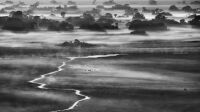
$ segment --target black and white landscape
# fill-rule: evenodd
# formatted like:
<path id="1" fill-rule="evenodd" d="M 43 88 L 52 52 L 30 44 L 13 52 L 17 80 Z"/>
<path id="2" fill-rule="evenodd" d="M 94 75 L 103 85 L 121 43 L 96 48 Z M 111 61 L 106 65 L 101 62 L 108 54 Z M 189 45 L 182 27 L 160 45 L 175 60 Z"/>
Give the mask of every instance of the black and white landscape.
<path id="1" fill-rule="evenodd" d="M 195 0 L 138 0 L 75 0 L 71 1 L 63 0 L 20 0 L 1 0 L 0 3 L 0 112 L 200 112 L 200 28 L 200 0 Z"/>

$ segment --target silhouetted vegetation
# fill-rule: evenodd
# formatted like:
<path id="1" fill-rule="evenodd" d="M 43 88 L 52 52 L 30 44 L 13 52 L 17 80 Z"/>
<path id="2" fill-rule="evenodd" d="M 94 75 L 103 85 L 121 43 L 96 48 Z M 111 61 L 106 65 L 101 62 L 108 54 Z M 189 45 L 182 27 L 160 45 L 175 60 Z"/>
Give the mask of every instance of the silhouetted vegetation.
<path id="1" fill-rule="evenodd" d="M 26 17 L 25 16 L 22 11 L 15 11 L 11 12 L 11 17 L 7 18 L 4 24 L 3 25 L 2 29 L 6 30 L 15 31 L 23 31 L 34 30 L 36 28 L 36 24 L 35 22 L 31 20 Z"/>
<path id="2" fill-rule="evenodd" d="M 169 10 L 172 11 L 179 11 L 180 10 L 177 6 L 173 5 L 169 7 Z"/>
<path id="3" fill-rule="evenodd" d="M 142 30 L 134 30 L 136 31 L 132 31 L 131 34 L 136 35 L 147 35 L 146 31 Z"/>
<path id="4" fill-rule="evenodd" d="M 72 25 L 67 22 L 51 22 L 50 24 L 49 22 L 48 29 L 48 30 L 53 31 L 70 31 L 74 29 L 73 25 Z"/>
<path id="5" fill-rule="evenodd" d="M 87 43 L 79 41 L 80 40 L 76 39 L 72 42 L 71 40 L 71 42 L 67 42 L 67 41 L 63 43 L 58 45 L 58 46 L 65 47 L 81 47 L 85 48 L 90 47 L 96 47 L 97 45 Z"/>
<path id="6" fill-rule="evenodd" d="M 164 16 L 166 15 L 164 15 L 161 13 L 162 14 L 158 14 L 155 18 L 154 20 L 153 18 L 154 21 L 166 23 L 164 24 L 168 25 L 180 25 L 182 24 L 172 19 L 168 19 Z"/>
<path id="7" fill-rule="evenodd" d="M 200 5 L 200 1 L 193 1 L 189 4 L 196 5 Z"/>
<path id="8" fill-rule="evenodd" d="M 113 1 L 115 0 L 110 0 L 106 1 L 102 4 L 107 5 L 113 5 L 117 4 Z"/>
<path id="9" fill-rule="evenodd" d="M 193 9 L 192 8 L 192 7 L 188 5 L 189 6 L 184 6 L 182 9 L 183 11 L 188 12 L 193 12 L 195 10 Z"/>
<path id="10" fill-rule="evenodd" d="M 149 4 L 152 5 L 157 5 L 157 1 L 155 0 L 149 0 Z"/>
<path id="11" fill-rule="evenodd" d="M 195 26 L 200 27 L 200 16 L 195 15 L 194 19 L 193 19 L 190 21 L 189 22 L 190 24 Z"/>
<path id="12" fill-rule="evenodd" d="M 129 28 L 129 29 L 136 30 L 166 30 L 167 29 L 167 25 L 166 27 L 165 23 L 156 21 L 154 20 L 146 21 L 148 20 L 143 21 L 139 20 L 135 20 L 131 22 L 130 21 Z"/>
<path id="13" fill-rule="evenodd" d="M 145 19 L 145 16 L 142 14 L 138 12 L 134 14 L 132 19 L 134 20 L 138 20 Z"/>

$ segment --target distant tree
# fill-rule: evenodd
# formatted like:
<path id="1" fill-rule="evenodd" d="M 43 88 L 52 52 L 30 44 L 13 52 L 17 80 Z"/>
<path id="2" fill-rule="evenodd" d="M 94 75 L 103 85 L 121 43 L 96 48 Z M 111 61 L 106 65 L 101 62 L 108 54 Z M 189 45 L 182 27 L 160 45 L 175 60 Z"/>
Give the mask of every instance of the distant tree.
<path id="1" fill-rule="evenodd" d="M 172 16 L 172 14 L 168 12 L 160 12 L 162 13 L 158 13 L 164 16 Z"/>
<path id="2" fill-rule="evenodd" d="M 66 14 L 66 12 L 61 12 L 61 16 L 64 18 Z"/>
<path id="3" fill-rule="evenodd" d="M 130 5 L 128 4 L 124 4 L 124 7 L 130 7 Z"/>
<path id="4" fill-rule="evenodd" d="M 189 12 L 193 11 L 192 7 L 190 6 L 186 6 L 181 9 L 184 11 Z"/>
<path id="5" fill-rule="evenodd" d="M 53 31 L 70 31 L 74 29 L 73 25 L 69 24 L 70 23 L 63 21 L 64 22 L 52 21 L 48 24 L 48 30 Z"/>
<path id="6" fill-rule="evenodd" d="M 19 19 L 23 18 L 23 12 L 21 11 L 13 11 L 11 12 L 10 13 L 10 17 L 15 18 L 19 18 Z"/>
<path id="7" fill-rule="evenodd" d="M 59 3 L 55 0 L 51 0 L 50 3 L 54 4 L 58 4 Z"/>
<path id="8" fill-rule="evenodd" d="M 172 11 L 179 11 L 179 8 L 177 6 L 173 5 L 169 7 L 169 10 Z"/>
<path id="9" fill-rule="evenodd" d="M 29 9 L 29 10 L 22 12 L 26 15 L 29 15 L 33 13 L 34 10 L 33 9 Z"/>
<path id="10" fill-rule="evenodd" d="M 138 12 L 134 14 L 136 15 L 133 16 L 133 20 L 138 19 L 145 19 L 145 16 L 142 14 Z"/>
<path id="11" fill-rule="evenodd" d="M 74 26 L 73 25 L 68 23 L 69 22 L 62 21 L 64 22 L 59 23 L 59 30 L 62 31 L 70 31 L 74 29 Z"/>
<path id="12" fill-rule="evenodd" d="M 159 14 L 154 18 L 157 20 L 166 20 L 166 17 L 164 15 L 160 14 Z"/>
<path id="13" fill-rule="evenodd" d="M 107 18 L 113 18 L 112 14 L 110 13 L 106 13 L 105 16 Z"/>
<path id="14" fill-rule="evenodd" d="M 31 5 L 30 4 L 31 9 L 34 9 L 38 7 L 40 3 L 38 2 L 35 3 Z"/>
<path id="15" fill-rule="evenodd" d="M 155 0 L 149 0 L 149 4 L 152 5 L 157 5 L 157 1 Z"/>
<path id="16" fill-rule="evenodd" d="M 21 19 L 17 18 L 8 18 L 2 28 L 2 29 L 12 31 L 25 31 L 34 30 L 36 27 L 36 23 L 31 21 L 25 21 Z"/>
<path id="17" fill-rule="evenodd" d="M 156 20 L 157 21 L 153 20 L 147 21 L 148 20 L 143 21 L 139 20 L 135 20 L 131 22 L 128 24 L 129 29 L 132 30 L 138 30 L 136 31 L 141 30 L 146 30 L 144 31 L 154 30 L 166 30 L 167 28 L 166 24 L 163 22 L 158 21 Z"/>
<path id="18" fill-rule="evenodd" d="M 181 19 L 180 22 L 182 24 L 186 24 L 188 23 L 184 20 L 186 19 Z"/>
<path id="19" fill-rule="evenodd" d="M 193 1 L 189 4 L 198 5 L 199 4 L 200 6 L 200 1 L 199 1 L 195 0 L 197 1 Z"/>
<path id="20" fill-rule="evenodd" d="M 134 9 L 132 8 L 128 9 L 125 9 L 125 15 L 133 15 L 134 13 Z"/>
<path id="21" fill-rule="evenodd" d="M 94 17 L 99 17 L 100 15 L 101 10 L 97 9 L 98 8 L 94 8 L 90 11 L 89 11 L 84 12 L 90 14 Z"/>
<path id="22" fill-rule="evenodd" d="M 91 14 L 85 13 L 83 15 L 83 21 L 89 23 L 95 22 L 95 19 Z"/>
<path id="23" fill-rule="evenodd" d="M 63 10 L 63 9 L 60 4 L 57 8 L 56 6 L 56 10 L 61 11 L 59 10 Z"/>
<path id="24" fill-rule="evenodd" d="M 15 11 L 11 11 L 9 14 L 9 17 L 13 17 L 12 16 L 14 12 Z"/>
<path id="25" fill-rule="evenodd" d="M 190 21 L 189 22 L 190 24 L 195 26 L 200 27 L 200 16 L 199 15 L 195 15 L 194 19 L 193 19 Z"/>
<path id="26" fill-rule="evenodd" d="M 0 13 L 8 13 L 4 10 L 6 9 L 2 9 L 1 8 Z"/>
<path id="27" fill-rule="evenodd" d="M 75 39 L 74 42 L 75 45 L 77 46 L 81 44 L 81 42 L 77 39 Z"/>

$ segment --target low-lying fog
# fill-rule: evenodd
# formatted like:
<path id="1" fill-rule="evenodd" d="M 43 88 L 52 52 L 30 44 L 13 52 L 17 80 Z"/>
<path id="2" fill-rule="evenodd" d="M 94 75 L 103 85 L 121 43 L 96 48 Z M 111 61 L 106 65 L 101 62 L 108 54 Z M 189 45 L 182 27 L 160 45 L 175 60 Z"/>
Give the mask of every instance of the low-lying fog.
<path id="1" fill-rule="evenodd" d="M 147 32 L 148 34 L 149 35 L 145 36 L 130 35 L 130 30 L 126 29 L 114 30 L 110 30 L 106 32 L 98 32 L 83 30 L 79 30 L 79 29 L 72 32 L 52 32 L 48 31 L 48 32 L 43 31 L 37 32 L 24 33 L 20 33 L 4 32 L 6 31 L 1 32 L 0 37 L 0 46 L 21 47 L 29 47 L 33 46 L 35 47 L 48 46 L 48 44 L 53 44 L 53 45 L 57 44 L 62 43 L 65 41 L 71 41 L 75 39 L 78 39 L 82 41 L 91 43 L 100 44 L 121 44 L 128 43 L 133 41 L 146 40 L 195 40 L 199 40 L 199 35 L 200 31 L 199 29 L 191 28 L 191 26 L 187 26 L 185 27 L 169 27 L 169 31 L 155 32 Z"/>

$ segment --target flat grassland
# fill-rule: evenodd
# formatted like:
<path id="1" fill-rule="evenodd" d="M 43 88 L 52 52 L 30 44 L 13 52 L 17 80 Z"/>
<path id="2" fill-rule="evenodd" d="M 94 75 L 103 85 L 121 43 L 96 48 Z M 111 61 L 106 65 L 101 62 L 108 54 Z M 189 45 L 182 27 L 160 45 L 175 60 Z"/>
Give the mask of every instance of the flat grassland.
<path id="1" fill-rule="evenodd" d="M 200 100 L 200 74 L 200 57 L 199 46 L 195 43 L 183 43 L 179 42 L 180 47 L 169 45 L 167 49 L 163 46 L 157 45 L 152 47 L 150 43 L 134 44 L 135 46 L 128 44 L 123 48 L 115 46 L 100 48 L 84 48 L 80 49 L 56 48 L 43 49 L 29 48 L 18 48 L 0 47 L 0 112 L 46 112 L 56 110 L 65 109 L 81 98 L 77 96 L 71 91 L 64 91 L 61 89 L 68 89 L 72 88 L 81 90 L 87 96 L 91 97 L 91 99 L 80 103 L 78 105 L 72 112 L 199 112 Z M 29 81 L 46 73 L 57 70 L 57 67 L 61 65 L 63 61 L 68 63 L 63 68 L 64 70 L 60 72 L 41 80 L 41 82 L 48 84 L 48 88 L 53 88 L 50 90 L 42 90 L 37 88 L 38 85 L 27 83 Z M 79 56 L 98 55 L 101 54 L 119 54 L 121 55 L 104 58 L 96 58 L 78 59 L 68 62 L 67 57 L 74 56 Z M 143 47 L 148 45 L 148 47 Z"/>

